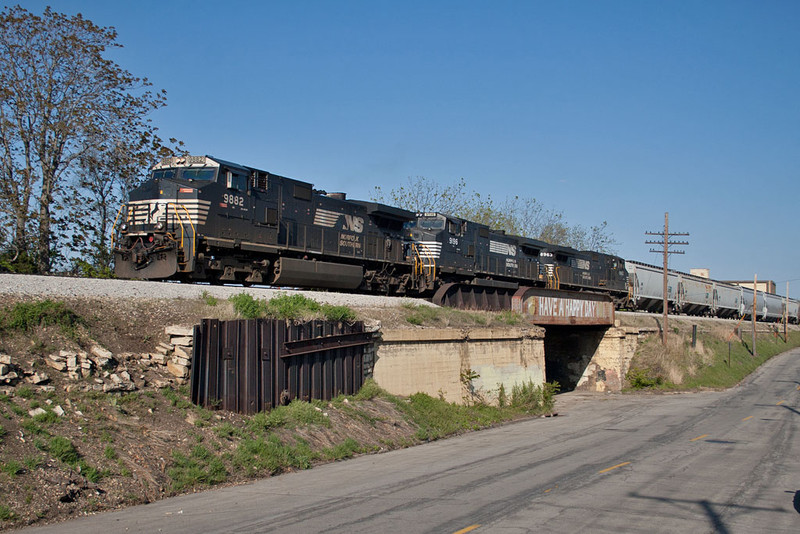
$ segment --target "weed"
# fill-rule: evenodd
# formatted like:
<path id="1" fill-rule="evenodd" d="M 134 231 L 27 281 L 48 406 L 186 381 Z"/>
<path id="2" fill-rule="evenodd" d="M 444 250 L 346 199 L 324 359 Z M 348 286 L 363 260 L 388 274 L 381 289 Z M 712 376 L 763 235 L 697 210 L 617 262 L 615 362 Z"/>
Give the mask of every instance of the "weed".
<path id="1" fill-rule="evenodd" d="M 246 293 L 241 293 L 236 295 L 231 296 L 228 300 L 233 304 L 236 314 L 241 317 L 247 319 L 262 317 L 267 309 L 264 301 L 260 301 L 255 299 L 250 295 Z"/>
<path id="2" fill-rule="evenodd" d="M 209 291 L 203 290 L 201 297 L 203 301 L 204 299 L 205 304 L 211 307 L 215 307 L 218 303 L 218 299 L 214 296 L 207 292 Z"/>
<path id="3" fill-rule="evenodd" d="M 69 465 L 77 465 L 79 457 L 78 452 L 72 443 L 67 438 L 56 436 L 51 439 L 46 449 L 56 458 Z"/>
<path id="4" fill-rule="evenodd" d="M 27 385 L 22 385 L 17 390 L 17 395 L 22 398 L 27 400 L 33 398 L 35 394 L 35 390 L 31 386 Z"/>
<path id="5" fill-rule="evenodd" d="M 366 450 L 357 441 L 352 438 L 348 438 L 343 442 L 338 444 L 330 448 L 327 448 L 322 451 L 322 456 L 327 459 L 334 460 L 339 460 L 349 458 Z"/>
<path id="6" fill-rule="evenodd" d="M 270 434 L 267 438 L 261 437 L 257 439 L 247 439 L 242 441 L 234 454 L 233 461 L 234 465 L 252 474 L 256 474 L 265 471 L 273 475 L 289 467 L 304 469 L 310 468 L 313 459 L 313 455 L 306 441 L 301 440 L 295 445 L 284 445 L 276 434 Z"/>
<path id="7" fill-rule="evenodd" d="M 5 521 L 13 521 L 17 519 L 17 514 L 6 505 L 0 504 L 0 520 Z"/>
<path id="8" fill-rule="evenodd" d="M 323 303 L 321 311 L 326 320 L 338 322 L 352 322 L 356 321 L 357 317 L 356 313 L 353 310 L 346 306 L 336 306 Z"/>
<path id="9" fill-rule="evenodd" d="M 227 472 L 222 461 L 204 447 L 197 445 L 192 450 L 189 457 L 178 451 L 173 451 L 173 463 L 166 473 L 172 480 L 172 490 L 178 492 L 201 484 L 208 485 L 214 485 L 225 481 Z"/>
<path id="10" fill-rule="evenodd" d="M 7 331 L 31 331 L 34 327 L 55 325 L 60 327 L 61 331 L 71 337 L 75 337 L 75 328 L 86 323 L 82 318 L 63 303 L 47 299 L 43 301 L 17 303 L 13 307 L 4 309 L 4 313 L 0 315 L 0 329 Z"/>
<path id="11" fill-rule="evenodd" d="M 32 471 L 37 469 L 44 464 L 44 460 L 40 456 L 36 455 L 29 455 L 24 458 L 23 463 L 27 469 Z"/>
<path id="12" fill-rule="evenodd" d="M 259 433 L 274 428 L 294 428 L 298 426 L 311 425 L 320 425 L 329 427 L 331 424 L 329 420 L 319 408 L 310 403 L 295 399 L 288 406 L 280 406 L 269 412 L 261 412 L 253 416 L 249 423 L 249 427 L 252 432 Z"/>
<path id="13" fill-rule="evenodd" d="M 49 435 L 49 433 L 39 424 L 33 419 L 25 419 L 20 423 L 20 427 L 24 430 L 29 434 L 34 435 Z"/>
<path id="14" fill-rule="evenodd" d="M 407 322 L 419 326 L 425 323 L 433 322 L 439 319 L 442 313 L 440 308 L 419 305 L 417 304 L 406 303 L 401 306 L 410 312 L 406 317 Z"/>
<path id="15" fill-rule="evenodd" d="M 477 405 L 470 407 L 453 404 L 430 396 L 424 393 L 416 393 L 410 397 L 407 402 L 392 396 L 387 397 L 418 426 L 416 437 L 422 440 L 435 440 L 467 430 L 476 430 L 513 417 L 513 413 L 501 410 L 493 406 Z"/>
<path id="16" fill-rule="evenodd" d="M 109 460 L 113 460 L 117 459 L 118 455 L 116 451 L 113 447 L 109 445 L 110 446 L 106 446 L 104 450 L 104 454 L 105 458 Z"/>
<path id="17" fill-rule="evenodd" d="M 51 410 L 47 410 L 43 413 L 40 413 L 34 416 L 33 415 L 33 420 L 38 423 L 47 424 L 52 424 L 58 422 L 59 418 L 57 414 Z"/>
<path id="18" fill-rule="evenodd" d="M 370 400 L 377 397 L 381 397 L 385 395 L 385 391 L 372 379 L 367 379 L 363 384 L 360 389 L 354 397 L 357 400 Z"/>
<path id="19" fill-rule="evenodd" d="M 165 398 L 166 398 L 170 401 L 171 405 L 181 409 L 187 409 L 193 406 L 191 402 L 185 398 L 185 394 L 181 395 L 180 391 L 177 391 L 169 387 L 161 388 L 161 392 Z"/>
<path id="20" fill-rule="evenodd" d="M 514 311 L 507 310 L 505 311 L 499 312 L 496 316 L 497 321 L 504 324 L 512 326 L 516 325 L 521 323 L 523 319 L 521 314 Z"/>
<path id="21" fill-rule="evenodd" d="M 658 374 L 652 369 L 647 369 L 639 367 L 631 367 L 627 372 L 626 377 L 632 389 L 638 389 L 657 388 L 665 384 L 664 378 Z"/>
<path id="22" fill-rule="evenodd" d="M 231 439 L 234 437 L 244 437 L 244 432 L 230 423 L 226 422 L 214 428 L 213 430 L 220 438 Z"/>
<path id="23" fill-rule="evenodd" d="M 17 475 L 26 472 L 22 464 L 15 460 L 10 460 L 0 465 L 0 470 L 13 478 Z"/>
<path id="24" fill-rule="evenodd" d="M 519 385 L 515 384 L 512 388 L 511 405 L 514 408 L 523 410 L 530 413 L 544 414 L 552 412 L 555 404 L 555 394 L 559 391 L 560 387 L 557 382 L 547 383 L 540 386 L 534 385 L 532 381 Z"/>

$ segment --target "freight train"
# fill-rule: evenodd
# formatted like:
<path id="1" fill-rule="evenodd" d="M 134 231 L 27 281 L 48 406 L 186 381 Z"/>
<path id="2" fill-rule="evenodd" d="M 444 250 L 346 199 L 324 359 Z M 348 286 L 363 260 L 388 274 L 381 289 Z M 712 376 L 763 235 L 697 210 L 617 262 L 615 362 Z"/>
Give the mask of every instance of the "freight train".
<path id="1" fill-rule="evenodd" d="M 119 278 L 194 281 L 316 288 L 440 299 L 446 293 L 456 291 L 468 302 L 478 297 L 501 308 L 521 286 L 599 292 L 610 295 L 618 305 L 660 311 L 653 268 L 604 253 L 577 250 L 494 230 L 485 225 L 440 213 L 417 213 L 379 203 L 347 199 L 345 194 L 315 190 L 312 184 L 208 156 L 183 156 L 162 158 L 142 185 L 129 192 L 129 200 L 116 216 L 114 246 L 115 273 Z M 675 311 L 730 316 L 748 314 L 747 290 L 670 272 L 675 295 L 669 299 Z M 759 294 L 766 318 L 775 318 L 777 297 Z M 796 321 L 800 306 L 793 300 L 788 308 Z M 698 288 L 709 294 L 697 303 Z"/>

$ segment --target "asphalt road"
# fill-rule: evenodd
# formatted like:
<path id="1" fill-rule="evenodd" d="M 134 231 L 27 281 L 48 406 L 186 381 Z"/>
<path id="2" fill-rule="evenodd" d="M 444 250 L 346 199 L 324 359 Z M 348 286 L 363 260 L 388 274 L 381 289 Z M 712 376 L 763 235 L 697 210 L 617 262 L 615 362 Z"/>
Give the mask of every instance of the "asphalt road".
<path id="1" fill-rule="evenodd" d="M 456 533 L 587 532 L 718 532 L 723 533 L 800 532 L 800 350 L 793 350 L 771 360 L 743 384 L 728 391 L 665 395 L 614 395 L 592 396 L 569 394 L 559 397 L 559 417 L 531 420 L 408 449 L 356 458 L 243 486 L 219 489 L 28 531 L 84 534 L 91 532 L 158 532 L 181 533 L 216 532 Z"/>

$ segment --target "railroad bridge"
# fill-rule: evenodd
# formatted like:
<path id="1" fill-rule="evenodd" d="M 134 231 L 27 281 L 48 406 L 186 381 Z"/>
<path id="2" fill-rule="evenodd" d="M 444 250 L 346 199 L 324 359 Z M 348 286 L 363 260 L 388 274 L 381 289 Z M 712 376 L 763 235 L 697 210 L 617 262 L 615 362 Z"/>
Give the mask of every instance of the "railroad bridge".
<path id="1" fill-rule="evenodd" d="M 340 393 L 353 394 L 369 376 L 390 393 L 405 395 L 423 392 L 454 402 L 496 402 L 503 391 L 510 395 L 514 385 L 559 382 L 562 391 L 577 389 L 592 391 L 620 391 L 640 330 L 615 327 L 614 306 L 609 296 L 522 287 L 507 302 L 525 318 L 521 325 L 503 328 L 386 329 L 320 321 L 297 325 L 275 320 L 205 321 L 195 329 L 195 343 L 191 377 L 193 402 L 203 405 L 216 405 L 251 414 L 295 399 L 331 398 Z"/>
<path id="2" fill-rule="evenodd" d="M 454 402 L 466 401 L 477 395 L 489 400 L 496 397 L 501 384 L 507 394 L 515 384 L 558 382 L 562 390 L 620 391 L 641 330 L 616 326 L 613 301 L 609 296 L 595 293 L 558 291 L 539 288 L 519 288 L 510 299 L 495 299 L 494 309 L 511 309 L 523 315 L 525 326 L 501 329 L 491 328 L 383 331 L 372 373 L 378 383 L 392 393 L 407 395 L 420 391 Z M 444 303 L 456 307 L 471 309 L 475 303 L 471 294 L 466 299 L 451 291 Z M 482 295 L 483 304 L 494 301 L 491 296 Z"/>

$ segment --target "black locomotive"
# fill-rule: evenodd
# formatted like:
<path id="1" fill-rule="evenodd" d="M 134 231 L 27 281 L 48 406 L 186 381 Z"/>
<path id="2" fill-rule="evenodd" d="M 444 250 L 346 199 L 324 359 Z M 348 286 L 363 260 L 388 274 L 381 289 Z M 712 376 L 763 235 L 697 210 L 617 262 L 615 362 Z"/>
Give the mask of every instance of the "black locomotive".
<path id="1" fill-rule="evenodd" d="M 493 230 L 484 225 L 439 213 L 416 213 L 378 203 L 345 199 L 345 194 L 314 190 L 311 184 L 207 156 L 167 157 L 154 167 L 150 179 L 132 192 L 116 224 L 118 235 L 114 247 L 116 275 L 122 278 L 167 279 L 317 288 L 429 297 L 446 286 L 485 288 L 508 295 L 521 286 L 603 291 L 621 300 L 628 294 L 627 272 L 622 258 L 594 252 L 583 252 Z"/>

